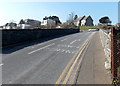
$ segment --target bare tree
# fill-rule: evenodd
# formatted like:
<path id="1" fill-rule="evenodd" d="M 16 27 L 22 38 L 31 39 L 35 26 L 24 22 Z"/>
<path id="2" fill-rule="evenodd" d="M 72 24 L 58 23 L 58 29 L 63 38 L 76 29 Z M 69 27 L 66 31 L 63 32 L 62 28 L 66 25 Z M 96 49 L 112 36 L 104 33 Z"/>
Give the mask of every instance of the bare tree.
<path id="1" fill-rule="evenodd" d="M 69 15 L 68 23 L 71 25 L 73 24 L 74 17 L 74 13 L 72 11 Z"/>

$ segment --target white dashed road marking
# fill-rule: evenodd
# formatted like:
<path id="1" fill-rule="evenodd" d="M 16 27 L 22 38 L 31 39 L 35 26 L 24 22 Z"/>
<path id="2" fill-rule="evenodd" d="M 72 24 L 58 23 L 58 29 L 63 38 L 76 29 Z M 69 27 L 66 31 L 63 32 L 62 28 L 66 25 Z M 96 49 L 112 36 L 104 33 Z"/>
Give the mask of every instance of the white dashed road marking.
<path id="1" fill-rule="evenodd" d="M 78 40 L 75 40 L 70 43 L 71 44 L 72 44 Z"/>
<path id="2" fill-rule="evenodd" d="M 55 43 L 51 43 L 53 44 L 50 44 L 41 48 L 38 49 L 30 52 L 27 54 L 31 54 L 38 51 L 46 48 L 50 46 L 55 45 Z"/>

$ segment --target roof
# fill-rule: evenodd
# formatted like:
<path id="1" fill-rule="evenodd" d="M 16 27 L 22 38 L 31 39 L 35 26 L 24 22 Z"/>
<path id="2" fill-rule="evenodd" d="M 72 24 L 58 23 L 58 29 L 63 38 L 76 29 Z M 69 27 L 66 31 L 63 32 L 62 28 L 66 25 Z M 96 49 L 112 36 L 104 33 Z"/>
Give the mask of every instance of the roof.
<path id="1" fill-rule="evenodd" d="M 80 21 L 84 19 L 85 16 L 81 16 L 83 17 L 80 17 L 76 20 L 80 20 Z"/>
<path id="2" fill-rule="evenodd" d="M 85 20 L 90 17 L 92 20 L 93 20 L 91 17 L 92 16 L 86 16 L 81 20 Z"/>
<path id="3" fill-rule="evenodd" d="M 84 16 L 80 17 L 74 20 L 74 22 L 85 20 L 89 19 L 87 18 L 91 18 L 93 20 L 91 17 L 92 16 Z"/>
<path id="4" fill-rule="evenodd" d="M 82 20 L 84 16 L 80 17 L 74 20 L 75 21 Z"/>
<path id="5" fill-rule="evenodd" d="M 82 19 L 85 20 L 89 17 L 87 16 L 86 16 Z"/>

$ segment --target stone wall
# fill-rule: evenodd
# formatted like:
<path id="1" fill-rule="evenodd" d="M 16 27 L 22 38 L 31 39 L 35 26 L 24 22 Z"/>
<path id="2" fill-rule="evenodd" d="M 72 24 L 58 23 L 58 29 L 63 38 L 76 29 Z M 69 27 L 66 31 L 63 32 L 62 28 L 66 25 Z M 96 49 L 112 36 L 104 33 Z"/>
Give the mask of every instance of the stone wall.
<path id="1" fill-rule="evenodd" d="M 79 32 L 79 29 L 12 29 L 10 30 L 0 30 L 0 32 L 2 35 L 2 41 L 0 45 L 3 46 L 5 46 L 13 44 L 25 42 L 39 39 L 51 37 L 63 35 L 66 35 L 74 33 Z"/>

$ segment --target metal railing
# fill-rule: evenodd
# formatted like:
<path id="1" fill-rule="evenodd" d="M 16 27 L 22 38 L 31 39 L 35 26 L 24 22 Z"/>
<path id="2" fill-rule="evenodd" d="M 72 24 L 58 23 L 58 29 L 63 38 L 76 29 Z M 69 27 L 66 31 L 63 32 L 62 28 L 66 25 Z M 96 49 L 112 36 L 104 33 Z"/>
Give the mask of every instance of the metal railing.
<path id="1" fill-rule="evenodd" d="M 106 57 L 104 58 L 106 58 L 105 63 L 105 67 L 106 69 L 110 69 L 111 71 L 112 77 L 111 77 L 113 81 L 113 84 L 115 84 L 115 86 L 119 86 L 120 84 L 120 29 L 114 27 L 109 30 L 110 31 L 104 30 L 100 30 L 100 37 L 102 42 L 102 46 L 103 46 Z"/>
<path id="2" fill-rule="evenodd" d="M 119 83 L 120 85 L 120 30 L 119 29 L 114 27 L 114 28 L 111 29 L 111 70 L 113 82 L 116 84 Z"/>

